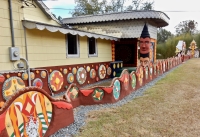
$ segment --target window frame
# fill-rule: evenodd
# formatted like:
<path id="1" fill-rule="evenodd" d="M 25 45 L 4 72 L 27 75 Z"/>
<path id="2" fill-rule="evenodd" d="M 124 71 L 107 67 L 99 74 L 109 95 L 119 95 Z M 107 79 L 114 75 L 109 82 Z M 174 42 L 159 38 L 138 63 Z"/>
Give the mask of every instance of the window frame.
<path id="1" fill-rule="evenodd" d="M 77 50 L 77 54 L 68 54 L 68 47 L 69 49 L 68 44 L 68 35 L 73 35 L 71 34 L 67 34 L 65 35 L 66 39 L 66 57 L 69 58 L 79 58 L 80 56 L 80 50 L 79 37 L 78 35 L 74 35 L 72 36 L 76 36 L 76 42 Z"/>
<path id="2" fill-rule="evenodd" d="M 93 37 L 90 38 L 88 37 L 87 41 L 88 39 L 88 57 L 98 57 L 98 48 L 97 39 Z M 97 53 L 93 54 L 90 54 L 89 50 L 90 50 L 89 46 L 90 48 L 89 41 L 91 38 L 92 38 L 95 40 L 95 52 Z"/>

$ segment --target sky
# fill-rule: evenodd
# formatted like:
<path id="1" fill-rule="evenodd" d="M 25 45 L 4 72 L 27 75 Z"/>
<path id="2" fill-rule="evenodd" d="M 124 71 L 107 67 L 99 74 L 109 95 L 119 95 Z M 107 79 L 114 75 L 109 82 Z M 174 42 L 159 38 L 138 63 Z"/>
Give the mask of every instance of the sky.
<path id="1" fill-rule="evenodd" d="M 154 0 L 154 10 L 159 11 L 161 11 L 167 14 L 168 17 L 170 18 L 168 26 L 163 28 L 173 33 L 175 33 L 175 29 L 174 27 L 178 25 L 180 22 L 188 20 L 193 20 L 197 22 L 199 24 L 197 29 L 200 30 L 200 6 L 200 1 L 198 0 Z M 71 14 L 69 12 L 74 8 L 75 4 L 75 0 L 46 0 L 44 2 L 51 11 L 53 13 L 57 16 L 61 16 L 62 18 L 66 18 L 71 17 Z M 126 5 L 129 5 L 132 0 L 126 0 Z M 60 9 L 55 9 L 58 8 Z"/>

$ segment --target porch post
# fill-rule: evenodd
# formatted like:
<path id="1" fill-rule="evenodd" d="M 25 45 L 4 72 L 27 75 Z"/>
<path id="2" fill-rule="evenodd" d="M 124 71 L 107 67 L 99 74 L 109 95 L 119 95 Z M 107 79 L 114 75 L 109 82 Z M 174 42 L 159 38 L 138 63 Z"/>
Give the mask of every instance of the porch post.
<path id="1" fill-rule="evenodd" d="M 112 39 L 111 44 L 112 56 L 112 61 L 115 61 L 115 41 L 113 40 Z"/>

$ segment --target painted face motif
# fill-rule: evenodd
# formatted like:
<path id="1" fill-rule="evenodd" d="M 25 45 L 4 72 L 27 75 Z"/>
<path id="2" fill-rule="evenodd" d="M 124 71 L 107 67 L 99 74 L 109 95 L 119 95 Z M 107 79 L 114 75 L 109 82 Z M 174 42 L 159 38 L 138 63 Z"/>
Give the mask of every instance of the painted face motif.
<path id="1" fill-rule="evenodd" d="M 144 67 L 147 67 L 149 64 L 149 57 L 144 57 L 146 58 L 140 57 L 140 65 Z"/>
<path id="2" fill-rule="evenodd" d="M 150 43 L 151 45 L 150 40 L 150 38 L 148 37 L 144 38 L 140 38 L 140 53 L 143 54 L 149 53 L 150 49 Z"/>

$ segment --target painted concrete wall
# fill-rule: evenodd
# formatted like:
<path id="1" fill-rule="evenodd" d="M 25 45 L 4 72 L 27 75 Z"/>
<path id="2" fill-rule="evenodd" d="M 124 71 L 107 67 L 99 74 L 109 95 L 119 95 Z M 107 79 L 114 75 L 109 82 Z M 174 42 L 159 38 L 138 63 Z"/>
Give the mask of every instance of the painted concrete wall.
<path id="1" fill-rule="evenodd" d="M 52 33 L 46 30 L 41 31 L 39 30 L 33 29 L 35 30 L 26 30 L 27 37 L 28 57 L 30 65 L 30 67 L 41 67 L 54 66 L 63 65 L 80 64 L 96 62 L 102 62 L 111 61 L 111 42 L 108 40 L 97 39 L 98 51 L 98 57 L 88 57 L 88 48 L 87 37 L 79 37 L 80 57 L 76 58 L 67 58 L 66 55 L 66 42 L 65 35 L 62 34 L 58 32 Z"/>

